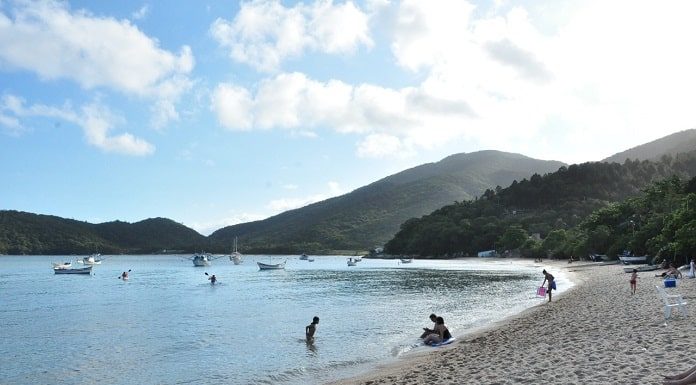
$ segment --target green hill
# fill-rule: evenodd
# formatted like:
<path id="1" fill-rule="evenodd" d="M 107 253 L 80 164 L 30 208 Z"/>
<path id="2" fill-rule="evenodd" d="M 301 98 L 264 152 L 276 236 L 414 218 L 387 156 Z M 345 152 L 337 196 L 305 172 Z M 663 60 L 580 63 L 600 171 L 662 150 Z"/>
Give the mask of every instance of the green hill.
<path id="1" fill-rule="evenodd" d="M 564 165 L 560 162 L 536 160 L 522 155 L 495 151 L 481 151 L 473 153 L 452 155 L 438 162 L 422 165 L 385 178 L 347 194 L 283 213 L 264 220 L 231 226 L 216 231 L 210 235 L 211 241 L 217 244 L 232 244 L 234 237 L 239 237 L 240 244 L 245 252 L 263 252 L 286 253 L 310 252 L 315 253 L 339 250 L 364 250 L 377 245 L 381 245 L 393 236 L 405 220 L 427 214 L 438 208 L 456 201 L 470 200 L 482 194 L 486 189 L 508 185 L 514 180 L 520 180 L 536 172 L 543 173 L 555 170 Z"/>
<path id="2" fill-rule="evenodd" d="M 99 224 L 95 224 L 52 216 L 15 211 L 0 211 L 0 254 L 87 254 L 96 252 L 113 254 L 120 253 L 152 253 L 167 249 L 174 249 L 192 251 L 203 248 L 208 242 L 206 238 L 193 230 L 168 219 L 161 218 L 149 219 L 132 224 L 119 221 Z"/>
<path id="3" fill-rule="evenodd" d="M 623 163 L 626 159 L 635 160 L 660 160 L 661 157 L 666 155 L 670 156 L 674 156 L 679 153 L 685 153 L 696 150 L 696 129 L 689 129 L 669 135 L 651 142 L 635 147 L 613 155 L 601 161 L 610 162 Z"/>
<path id="4" fill-rule="evenodd" d="M 508 188 L 486 191 L 478 200 L 471 202 L 461 202 L 443 207 L 426 216 L 411 219 L 402 225 L 399 232 L 386 245 L 386 252 L 394 254 L 412 254 L 424 256 L 468 255 L 475 256 L 478 251 L 496 249 L 500 251 L 521 248 L 533 254 L 538 246 L 522 247 L 531 234 L 538 234 L 541 239 L 553 239 L 552 234 L 559 234 L 578 225 L 596 210 L 638 195 L 642 189 L 655 182 L 675 175 L 682 178 L 696 177 L 696 150 L 673 157 L 664 157 L 660 162 L 642 161 L 627 161 L 623 164 L 613 163 L 587 163 L 562 167 L 558 171 L 541 176 L 537 174 L 528 179 L 512 183 Z"/>

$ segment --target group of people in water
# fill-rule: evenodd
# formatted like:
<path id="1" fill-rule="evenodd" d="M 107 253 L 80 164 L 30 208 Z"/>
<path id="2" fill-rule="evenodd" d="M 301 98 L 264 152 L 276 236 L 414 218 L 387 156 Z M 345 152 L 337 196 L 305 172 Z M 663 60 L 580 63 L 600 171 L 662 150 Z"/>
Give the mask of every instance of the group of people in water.
<path id="1" fill-rule="evenodd" d="M 444 318 L 433 313 L 429 317 L 434 324 L 432 328 L 423 327 L 423 332 L 420 337 L 426 345 L 437 345 L 450 340 L 452 336 L 444 321 Z M 319 320 L 319 316 L 314 316 L 311 325 L 306 326 L 305 330 L 306 342 L 311 345 L 314 341 L 314 337 Z M 551 300 L 551 294 L 552 290 L 556 290 L 556 283 L 553 275 L 549 273 L 544 269 L 542 273 L 544 274 L 544 280 L 542 286 L 547 282 L 547 292 L 549 296 L 549 303 Z"/>

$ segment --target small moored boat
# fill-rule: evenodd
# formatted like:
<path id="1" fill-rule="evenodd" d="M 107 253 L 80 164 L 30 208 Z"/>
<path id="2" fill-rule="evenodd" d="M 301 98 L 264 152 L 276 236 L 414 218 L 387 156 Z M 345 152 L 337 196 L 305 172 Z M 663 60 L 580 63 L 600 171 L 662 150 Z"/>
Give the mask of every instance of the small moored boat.
<path id="1" fill-rule="evenodd" d="M 97 253 L 86 257 L 82 258 L 83 259 L 76 262 L 82 264 L 87 265 L 97 265 L 102 263 L 103 259 L 101 258 L 101 254 Z"/>
<path id="2" fill-rule="evenodd" d="M 347 266 L 355 266 L 357 265 L 357 261 L 356 261 L 352 258 L 348 258 L 347 262 Z"/>
<path id="3" fill-rule="evenodd" d="M 192 257 L 189 259 L 192 261 L 193 265 L 197 267 L 210 266 L 210 262 L 212 261 L 212 255 L 207 253 L 199 253 L 201 254 L 196 254 Z"/>
<path id="4" fill-rule="evenodd" d="M 400 258 L 400 262 L 405 264 L 406 263 L 411 263 L 413 262 L 413 258 Z"/>
<path id="5" fill-rule="evenodd" d="M 285 269 L 286 260 L 284 262 L 276 264 L 268 264 L 260 262 L 256 262 L 260 270 L 280 270 Z"/>
<path id="6" fill-rule="evenodd" d="M 636 256 L 632 254 L 629 252 L 625 252 L 621 254 L 620 253 L 619 258 L 623 264 L 643 264 L 647 263 L 648 256 L 646 255 L 640 256 Z"/>
<path id="7" fill-rule="evenodd" d="M 623 269 L 625 273 L 632 273 L 634 269 L 638 272 L 642 272 L 658 270 L 660 268 L 659 265 L 640 265 L 642 266 L 628 267 L 624 267 Z"/>
<path id="8" fill-rule="evenodd" d="M 239 265 L 243 263 L 243 259 L 242 254 L 237 251 L 237 237 L 235 237 L 234 242 L 234 250 L 229 257 L 229 258 L 235 265 Z"/>
<path id="9" fill-rule="evenodd" d="M 52 263 L 54 269 L 67 269 L 71 267 L 73 263 L 69 262 L 65 262 L 63 263 Z"/>
<path id="10" fill-rule="evenodd" d="M 54 273 L 57 274 L 90 274 L 92 270 L 92 266 L 86 266 L 88 267 L 80 268 L 54 268 Z"/>

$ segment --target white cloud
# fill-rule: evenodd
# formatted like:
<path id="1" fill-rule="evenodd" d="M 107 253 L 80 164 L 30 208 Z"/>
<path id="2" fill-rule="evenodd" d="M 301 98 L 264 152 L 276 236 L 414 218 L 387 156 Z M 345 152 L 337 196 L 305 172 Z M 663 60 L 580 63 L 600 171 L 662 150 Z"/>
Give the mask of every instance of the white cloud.
<path id="1" fill-rule="evenodd" d="M 48 0 L 39 2 L 18 2 L 10 16 L 0 13 L 0 61 L 5 69 L 14 69 L 30 71 L 47 80 L 60 79 L 70 79 L 86 89 L 103 87 L 125 93 L 158 100 L 172 104 L 192 86 L 188 76 L 194 66 L 194 59 L 190 48 L 184 45 L 178 54 L 161 49 L 157 40 L 150 38 L 127 20 L 118 20 L 111 18 L 94 16 L 85 11 L 71 11 L 66 3 Z M 159 116 L 173 118 L 173 114 Z"/>
<path id="2" fill-rule="evenodd" d="M 332 54 L 354 52 L 360 46 L 372 47 L 373 42 L 369 35 L 368 21 L 370 17 L 358 8 L 354 3 L 349 1 L 341 4 L 334 4 L 332 0 L 320 0 L 307 5 L 301 2 L 290 8 L 285 7 L 277 0 L 257 0 L 242 3 L 239 13 L 230 21 L 219 18 L 211 25 L 210 32 L 222 47 L 228 49 L 233 60 L 247 64 L 261 71 L 276 71 L 284 59 L 300 56 L 305 50 L 317 51 Z"/>
<path id="3" fill-rule="evenodd" d="M 150 8 L 148 4 L 145 4 L 140 8 L 136 11 L 132 13 L 131 17 L 135 20 L 141 20 L 145 18 L 149 13 L 150 12 Z"/>
<path id="4" fill-rule="evenodd" d="M 109 135 L 114 125 L 119 119 L 106 108 L 95 103 L 83 106 L 78 113 L 69 105 L 61 107 L 55 107 L 38 104 L 25 106 L 25 100 L 13 95 L 5 95 L 0 102 L 0 116 L 5 116 L 12 123 L 8 126 L 12 129 L 12 124 L 18 125 L 21 119 L 40 118 L 49 118 L 58 119 L 75 124 L 81 127 L 88 143 L 104 151 L 137 156 L 149 155 L 154 152 L 154 146 L 146 141 L 136 137 L 129 133 L 125 133 L 118 135 Z M 6 119 L 0 119 L 0 124 L 4 124 Z"/>
<path id="5" fill-rule="evenodd" d="M 211 100 L 211 108 L 216 114 L 219 122 L 223 127 L 233 130 L 255 130 L 284 129 L 289 131 L 329 128 L 341 133 L 367 136 L 359 143 L 358 154 L 362 156 L 387 156 L 399 150 L 403 155 L 412 152 L 419 148 L 431 148 L 461 134 L 464 122 L 471 117 L 472 111 L 466 101 L 450 98 L 457 95 L 438 95 L 437 90 L 431 91 L 427 87 L 395 89 L 366 84 L 353 86 L 337 80 L 323 82 L 315 81 L 300 73 L 283 73 L 259 83 L 255 92 L 233 84 L 220 84 L 213 93 Z"/>
<path id="6" fill-rule="evenodd" d="M 361 156 L 404 156 L 458 141 L 474 148 L 493 148 L 524 153 L 533 156 L 570 162 L 601 159 L 613 153 L 695 125 L 696 111 L 691 105 L 696 84 L 696 51 L 690 49 L 696 26 L 688 16 L 696 13 L 696 2 L 674 1 L 668 6 L 655 1 L 631 2 L 573 1 L 549 4 L 511 5 L 507 2 L 498 2 L 487 7 L 459 0 L 406 1 L 389 5 L 375 3 L 378 9 L 389 9 L 380 18 L 395 17 L 385 26 L 394 26 L 391 47 L 395 63 L 406 72 L 417 72 L 421 82 L 400 89 L 371 84 L 349 84 L 338 80 L 318 81 L 300 73 L 281 73 L 261 81 L 252 88 L 243 88 L 234 84 L 222 84 L 220 90 L 233 89 L 237 99 L 218 92 L 214 107 L 221 125 L 233 129 L 331 130 L 357 136 L 357 154 Z M 233 110 L 234 119 L 225 118 Z"/>

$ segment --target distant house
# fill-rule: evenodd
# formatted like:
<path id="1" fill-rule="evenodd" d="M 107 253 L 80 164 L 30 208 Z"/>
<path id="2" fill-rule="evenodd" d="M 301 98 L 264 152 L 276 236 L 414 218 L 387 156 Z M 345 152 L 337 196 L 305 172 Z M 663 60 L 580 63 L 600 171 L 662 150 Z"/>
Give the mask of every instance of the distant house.
<path id="1" fill-rule="evenodd" d="M 483 257 L 481 258 L 490 257 L 496 257 L 497 255 L 496 250 L 489 250 L 485 251 L 482 251 L 478 252 L 478 257 Z"/>

